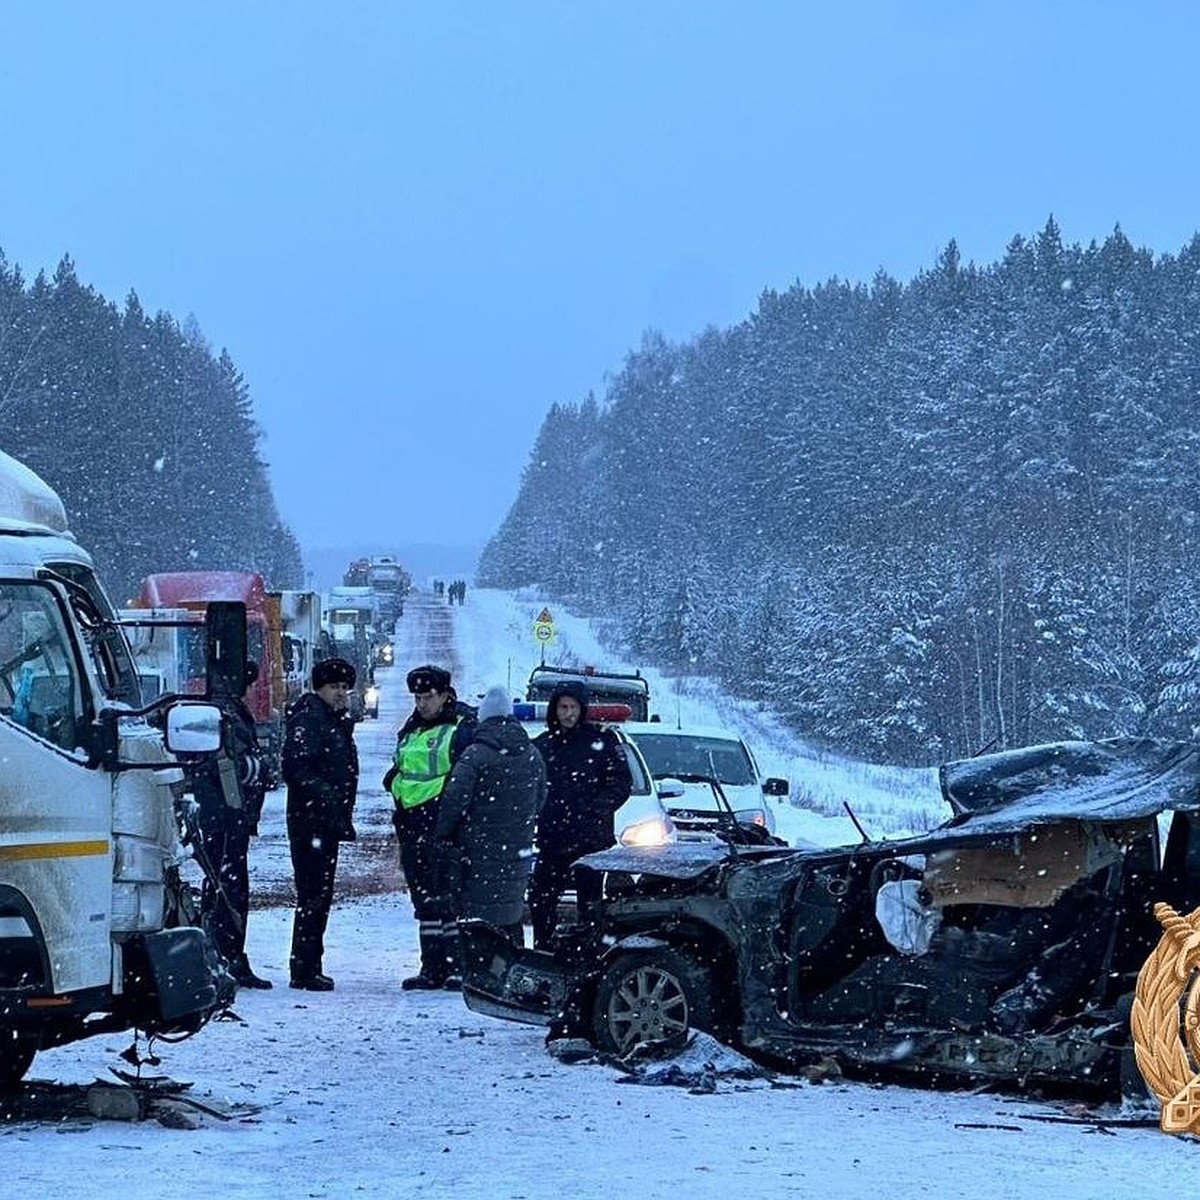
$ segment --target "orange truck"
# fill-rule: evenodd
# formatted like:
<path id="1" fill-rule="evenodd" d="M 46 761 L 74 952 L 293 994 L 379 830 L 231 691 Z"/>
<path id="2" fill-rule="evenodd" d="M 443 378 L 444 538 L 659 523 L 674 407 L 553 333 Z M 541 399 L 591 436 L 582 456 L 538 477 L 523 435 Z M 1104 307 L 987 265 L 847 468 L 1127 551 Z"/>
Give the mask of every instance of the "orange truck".
<path id="1" fill-rule="evenodd" d="M 139 595 L 129 608 L 158 610 L 167 609 L 193 611 L 201 621 L 210 601 L 236 601 L 246 606 L 247 656 L 259 664 L 259 675 L 245 699 L 253 717 L 264 757 L 268 765 L 268 787 L 277 786 L 281 778 L 282 732 L 288 684 L 283 661 L 283 622 L 280 593 L 269 593 L 261 574 L 227 571 L 157 573 L 143 579 Z M 178 691 L 185 695 L 202 695 L 205 687 L 204 652 L 188 655 L 190 662 L 177 664 Z"/>

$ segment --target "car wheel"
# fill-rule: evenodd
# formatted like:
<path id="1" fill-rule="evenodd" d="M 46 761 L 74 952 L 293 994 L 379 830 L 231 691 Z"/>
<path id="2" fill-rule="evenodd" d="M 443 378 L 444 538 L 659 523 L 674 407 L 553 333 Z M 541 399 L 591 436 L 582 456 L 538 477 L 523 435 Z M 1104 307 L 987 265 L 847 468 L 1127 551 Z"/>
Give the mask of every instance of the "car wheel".
<path id="1" fill-rule="evenodd" d="M 640 1046 L 663 1042 L 682 1041 L 692 1029 L 714 1029 L 715 1017 L 711 976 L 702 966 L 677 951 L 664 948 L 660 950 L 625 954 L 616 959 L 603 976 L 598 987 L 594 1012 L 594 1027 L 598 1047 L 623 1056 Z"/>
<path id="2" fill-rule="evenodd" d="M 12 1029 L 0 1028 L 0 1090 L 10 1090 L 20 1083 L 31 1065 L 36 1053 L 36 1043 L 34 1039 L 22 1036 Z"/>

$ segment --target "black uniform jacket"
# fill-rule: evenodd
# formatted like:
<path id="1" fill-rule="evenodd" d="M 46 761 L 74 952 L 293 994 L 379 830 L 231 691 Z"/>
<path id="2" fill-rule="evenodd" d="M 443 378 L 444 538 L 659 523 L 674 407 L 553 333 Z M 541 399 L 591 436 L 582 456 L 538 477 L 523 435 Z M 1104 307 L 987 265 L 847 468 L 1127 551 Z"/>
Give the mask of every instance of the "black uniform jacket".
<path id="1" fill-rule="evenodd" d="M 547 799 L 539 816 L 537 836 L 539 853 L 553 857 L 572 858 L 613 845 L 613 813 L 628 799 L 633 785 L 627 761 L 614 733 L 586 720 L 587 689 L 571 680 L 552 692 L 548 702 L 547 729 L 532 742 L 544 759 L 547 772 Z M 571 730 L 561 727 L 556 716 L 557 700 L 564 694 L 581 701 L 581 721 Z"/>
<path id="2" fill-rule="evenodd" d="M 283 776 L 288 788 L 287 817 L 289 836 L 335 837 L 339 840 L 351 840 L 355 837 L 352 821 L 359 770 L 357 752 L 353 737 L 353 720 L 347 711 L 337 712 L 311 691 L 300 697 L 288 711 L 283 750 Z"/>
<path id="3" fill-rule="evenodd" d="M 244 827 L 248 833 L 256 832 L 264 801 L 264 768 L 253 716 L 239 698 L 222 703 L 227 737 L 222 752 L 233 758 L 240 807 L 231 804 L 222 784 L 218 760 L 208 760 L 197 770 L 194 780 L 194 792 L 204 820 L 211 826 L 221 821 L 230 829 Z"/>

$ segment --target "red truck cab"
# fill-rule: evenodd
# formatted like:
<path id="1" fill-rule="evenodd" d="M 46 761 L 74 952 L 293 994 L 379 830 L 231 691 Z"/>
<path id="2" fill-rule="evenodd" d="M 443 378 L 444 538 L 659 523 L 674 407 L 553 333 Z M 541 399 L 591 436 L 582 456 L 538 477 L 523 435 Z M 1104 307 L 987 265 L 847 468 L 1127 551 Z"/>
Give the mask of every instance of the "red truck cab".
<path id="1" fill-rule="evenodd" d="M 157 573 L 144 578 L 140 592 L 130 607 L 159 609 L 170 608 L 195 611 L 201 621 L 210 600 L 240 601 L 246 608 L 247 656 L 259 664 L 259 676 L 244 699 L 254 719 L 261 747 L 269 767 L 268 785 L 275 786 L 280 777 L 285 686 L 282 660 L 280 603 L 278 594 L 269 594 L 261 574 L 247 572 L 219 571 Z M 203 694 L 205 689 L 205 657 L 202 645 L 197 653 L 189 653 L 189 662 L 179 664 L 179 691 L 184 694 Z"/>

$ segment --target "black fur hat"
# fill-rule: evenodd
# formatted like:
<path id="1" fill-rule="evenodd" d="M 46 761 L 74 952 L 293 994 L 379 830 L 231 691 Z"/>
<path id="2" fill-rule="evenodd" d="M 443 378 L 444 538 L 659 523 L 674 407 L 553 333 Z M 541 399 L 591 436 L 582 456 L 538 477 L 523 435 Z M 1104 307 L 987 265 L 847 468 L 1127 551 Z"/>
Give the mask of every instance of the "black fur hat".
<path id="1" fill-rule="evenodd" d="M 431 691 L 442 692 L 448 691 L 451 686 L 451 673 L 445 669 L 431 664 L 427 664 L 412 669 L 407 675 L 406 682 L 409 692 L 414 694 Z"/>
<path id="2" fill-rule="evenodd" d="M 333 657 L 322 660 L 314 665 L 311 675 L 312 687 L 314 691 L 330 683 L 344 683 L 351 688 L 354 684 L 356 679 L 356 672 L 354 666 L 346 660 L 338 657 Z"/>

